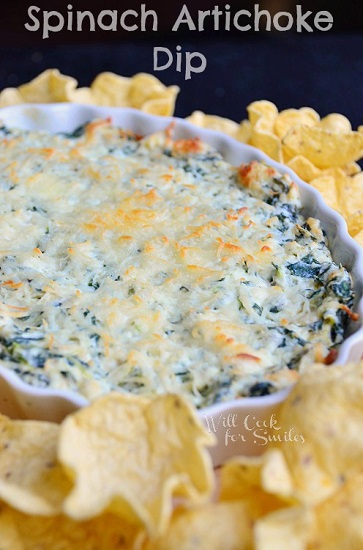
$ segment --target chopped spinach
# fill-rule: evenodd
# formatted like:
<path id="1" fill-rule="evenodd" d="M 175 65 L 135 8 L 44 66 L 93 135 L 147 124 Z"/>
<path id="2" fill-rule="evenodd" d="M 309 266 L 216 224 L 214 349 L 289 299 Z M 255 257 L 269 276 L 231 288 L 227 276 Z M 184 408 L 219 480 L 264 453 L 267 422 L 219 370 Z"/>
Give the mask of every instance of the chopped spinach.
<path id="1" fill-rule="evenodd" d="M 186 163 L 182 168 L 186 173 L 190 173 L 194 176 L 192 177 L 196 178 L 196 179 L 204 177 L 206 174 L 205 170 L 204 170 L 199 166 L 194 166 L 188 163 Z"/>
<path id="2" fill-rule="evenodd" d="M 342 340 L 348 321 L 348 314 L 343 310 L 341 309 L 336 311 L 336 317 L 335 319 L 329 316 L 324 319 L 324 323 L 330 325 L 330 334 L 332 342 L 339 342 Z"/>
<path id="3" fill-rule="evenodd" d="M 176 373 L 176 376 L 180 378 L 181 382 L 186 383 L 184 382 L 188 382 L 192 380 L 192 376 L 189 370 L 183 370 L 181 371 Z"/>
<path id="4" fill-rule="evenodd" d="M 249 396 L 252 397 L 263 396 L 268 395 L 275 392 L 276 388 L 269 382 L 264 381 L 262 382 L 258 382 L 251 386 L 249 390 Z"/>
<path id="5" fill-rule="evenodd" d="M 237 297 L 237 301 L 239 305 L 238 309 L 241 310 L 245 309 L 243 303 L 240 299 L 241 298 Z"/>
<path id="6" fill-rule="evenodd" d="M 260 306 L 256 303 L 254 303 L 252 307 L 257 313 L 260 317 L 262 315 L 262 311 L 263 311 L 262 307 Z"/>
<path id="7" fill-rule="evenodd" d="M 215 380 L 197 389 L 204 400 L 202 406 L 207 406 L 211 404 L 219 402 L 228 392 L 230 388 L 231 384 L 233 380 L 233 376 L 224 376 L 219 380 Z"/>
<path id="8" fill-rule="evenodd" d="M 0 128 L 0 134 L 4 135 L 2 136 L 7 136 L 12 135 L 12 131 L 4 125 L 1 125 Z"/>
<path id="9" fill-rule="evenodd" d="M 187 287 L 183 286 L 182 286 L 178 289 L 182 292 L 186 292 L 185 293 L 189 292 L 189 289 Z"/>
<path id="10" fill-rule="evenodd" d="M 125 156 L 127 156 L 131 155 L 136 152 L 137 148 L 139 147 L 139 145 L 136 140 L 134 142 L 130 142 L 126 144 L 122 147 L 122 151 Z"/>
<path id="11" fill-rule="evenodd" d="M 90 122 L 87 122 L 79 126 L 74 130 L 71 132 L 67 132 L 61 133 L 61 135 L 67 138 L 74 139 L 78 138 L 84 135 L 86 128 L 89 123 Z"/>
<path id="12" fill-rule="evenodd" d="M 330 281 L 327 286 L 340 300 L 343 303 L 350 306 L 353 302 L 353 294 L 352 290 L 351 281 L 349 277 L 342 278 L 341 276 L 337 276 Z"/>
<path id="13" fill-rule="evenodd" d="M 309 332 L 317 332 L 321 330 L 323 325 L 323 320 L 321 319 L 319 320 L 314 322 L 309 325 Z"/>
<path id="14" fill-rule="evenodd" d="M 97 282 L 96 282 L 92 279 L 88 282 L 88 286 L 94 288 L 94 290 L 97 290 L 100 286 L 101 285 Z"/>
<path id="15" fill-rule="evenodd" d="M 308 254 L 299 261 L 285 265 L 291 274 L 298 277 L 315 279 L 316 280 L 321 281 L 323 275 L 331 268 L 331 264 L 327 262 L 322 264 L 316 261 L 314 257 L 310 254 Z"/>
<path id="16" fill-rule="evenodd" d="M 272 330 L 276 331 L 280 334 L 296 341 L 297 344 L 301 346 L 305 346 L 306 342 L 304 339 L 299 336 L 292 330 L 282 326 L 267 326 L 268 330 Z M 286 343 L 283 345 L 277 346 L 280 347 L 285 347 Z"/>
<path id="17" fill-rule="evenodd" d="M 37 385 L 36 386 L 45 388 L 49 386 L 50 384 L 50 379 L 42 372 L 21 371 L 20 368 L 18 373 L 17 373 L 25 383 Z M 36 381 L 35 384 L 34 384 L 34 380 Z M 13 370 L 16 372 L 16 369 Z"/>

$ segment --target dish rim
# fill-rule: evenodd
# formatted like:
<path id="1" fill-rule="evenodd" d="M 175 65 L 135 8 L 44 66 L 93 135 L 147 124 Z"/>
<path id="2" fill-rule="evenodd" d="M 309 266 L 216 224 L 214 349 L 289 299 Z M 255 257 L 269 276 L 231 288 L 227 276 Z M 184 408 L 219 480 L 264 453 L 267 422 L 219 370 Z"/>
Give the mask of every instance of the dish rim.
<path id="1" fill-rule="evenodd" d="M 265 162 L 282 172 L 287 173 L 298 186 L 308 208 L 314 209 L 323 215 L 317 217 L 323 222 L 329 220 L 333 232 L 328 240 L 336 241 L 350 253 L 352 260 L 352 267 L 348 271 L 354 275 L 353 286 L 361 295 L 355 306 L 355 310 L 360 316 L 360 324 L 354 332 L 348 335 L 340 346 L 335 364 L 346 364 L 352 351 L 357 346 L 363 354 L 363 250 L 348 233 L 347 225 L 343 217 L 326 204 L 320 192 L 299 178 L 290 168 L 270 158 L 263 152 L 251 146 L 238 141 L 222 132 L 199 127 L 179 117 L 166 117 L 151 115 L 135 109 L 119 107 L 103 107 L 91 105 L 64 103 L 54 103 L 52 104 L 24 104 L 0 108 L 0 121 L 11 127 L 21 127 L 16 120 L 23 120 L 25 127 L 31 129 L 43 129 L 54 133 L 74 130 L 79 124 L 72 124 L 73 118 L 82 118 L 84 123 L 94 118 L 111 116 L 114 124 L 126 126 L 131 123 L 133 131 L 141 125 L 147 128 L 143 136 L 164 129 L 171 123 L 175 124 L 174 131 L 182 137 L 197 137 L 219 149 L 224 157 L 252 156 L 255 160 Z M 32 386 L 26 383 L 12 371 L 0 364 L 0 377 L 6 381 L 16 393 L 26 398 L 48 399 L 59 398 L 78 408 L 86 405 L 90 402 L 76 391 Z M 278 405 L 287 397 L 294 384 L 267 396 L 248 397 L 238 398 L 199 409 L 199 413 L 204 416 L 220 414 L 233 409 L 247 410 L 251 408 Z M 337 244 L 329 243 L 329 249 L 333 255 Z M 119 118 L 124 118 L 127 122 L 120 122 Z M 49 125 L 58 129 L 49 129 Z"/>

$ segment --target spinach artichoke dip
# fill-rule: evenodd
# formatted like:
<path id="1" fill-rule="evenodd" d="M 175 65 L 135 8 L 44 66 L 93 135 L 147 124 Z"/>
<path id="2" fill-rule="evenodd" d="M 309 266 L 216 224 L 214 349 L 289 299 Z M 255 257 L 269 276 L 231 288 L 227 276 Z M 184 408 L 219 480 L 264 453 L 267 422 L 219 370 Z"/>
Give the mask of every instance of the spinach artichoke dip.
<path id="1" fill-rule="evenodd" d="M 297 186 L 270 166 L 256 162 L 234 168 L 217 151 L 197 139 L 173 140 L 171 129 L 143 138 L 116 127 L 108 119 L 93 121 L 69 135 L 1 128 L 0 133 L 1 214 L 0 227 L 0 341 L 1 365 L 13 370 L 26 383 L 40 387 L 75 390 L 89 399 L 111 390 L 146 395 L 168 392 L 186 393 L 198 408 L 244 396 L 266 395 L 291 384 L 312 361 L 333 362 L 336 348 L 342 340 L 347 320 L 352 314 L 353 292 L 349 273 L 333 261 L 318 220 L 302 216 Z"/>

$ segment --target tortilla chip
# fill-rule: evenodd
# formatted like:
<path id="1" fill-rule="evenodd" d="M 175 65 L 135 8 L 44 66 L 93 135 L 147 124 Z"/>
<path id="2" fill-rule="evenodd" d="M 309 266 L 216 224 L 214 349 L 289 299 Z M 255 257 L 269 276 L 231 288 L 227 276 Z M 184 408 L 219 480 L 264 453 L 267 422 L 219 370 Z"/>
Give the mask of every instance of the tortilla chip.
<path id="1" fill-rule="evenodd" d="M 30 82 L 26 84 L 21 85 L 18 89 L 24 103 L 47 103 L 68 101 L 69 94 L 71 94 L 76 88 L 78 83 L 74 78 L 63 75 L 56 69 L 48 69 L 39 75 Z"/>
<path id="2" fill-rule="evenodd" d="M 306 550 L 312 532 L 314 521 L 314 517 L 312 511 L 306 508 L 297 506 L 287 508 L 273 512 L 258 520 L 255 526 L 254 532 L 255 536 L 255 550 Z"/>
<path id="3" fill-rule="evenodd" d="M 27 514 L 50 515 L 59 514 L 62 509 L 63 501 L 71 487 L 71 483 L 57 462 L 56 454 L 59 425 L 47 422 L 11 420 L 0 415 L 0 499 L 17 509 Z"/>
<path id="4" fill-rule="evenodd" d="M 164 98 L 168 98 L 174 103 L 180 87 L 176 86 L 165 87 L 155 76 L 144 73 L 140 73 L 133 76 L 131 80 L 131 84 L 129 96 L 130 106 L 143 110 L 143 106 L 147 101 Z M 171 115 L 174 110 L 174 105 L 172 111 L 167 114 Z"/>
<path id="5" fill-rule="evenodd" d="M 141 110 L 146 113 L 161 116 L 172 116 L 174 112 L 176 95 L 179 92 L 175 90 L 176 87 L 170 86 L 168 90 L 161 94 L 159 94 L 159 97 L 150 99 L 145 101 L 142 105 Z"/>
<path id="6" fill-rule="evenodd" d="M 363 174 L 359 173 L 353 177 L 346 177 L 342 179 L 338 188 L 339 196 L 339 204 L 347 220 L 357 213 L 363 210 Z"/>
<path id="7" fill-rule="evenodd" d="M 320 124 L 320 128 L 326 131 L 340 134 L 344 134 L 352 132 L 352 127 L 350 122 L 346 116 L 337 113 L 333 113 L 328 115 L 321 119 Z"/>
<path id="8" fill-rule="evenodd" d="M 296 502 L 292 480 L 282 453 L 275 448 L 258 457 L 235 457 L 222 466 L 220 473 L 220 501 L 245 501 L 249 517 L 254 520 L 273 511 L 289 506 Z"/>
<path id="9" fill-rule="evenodd" d="M 129 550 L 136 547 L 136 541 L 145 538 L 142 532 L 136 527 L 123 522 L 117 517 L 110 514 L 105 514 L 86 522 L 76 522 L 64 516 L 58 516 L 50 518 L 24 514 L 0 503 L 0 544 L 1 550 L 34 550 L 38 549 L 51 550 Z"/>
<path id="10" fill-rule="evenodd" d="M 90 88 L 84 87 L 82 88 L 78 88 L 74 90 L 68 91 L 68 97 L 67 101 L 75 103 L 88 104 L 94 105 L 96 103 L 94 97 Z"/>
<path id="11" fill-rule="evenodd" d="M 363 548 L 363 508 L 362 504 L 363 484 L 363 475 L 361 474 L 354 477 L 330 498 L 319 505 L 316 510 L 315 532 L 310 541 L 309 549 L 321 548 L 325 550 L 346 550 L 359 549 Z"/>
<path id="12" fill-rule="evenodd" d="M 59 459 L 74 481 L 74 487 L 64 504 L 64 512 L 71 518 L 81 520 L 92 518 L 107 509 L 118 514 L 126 520 L 141 521 L 151 533 L 164 530 L 172 513 L 172 496 L 179 496 L 186 502 L 200 503 L 207 501 L 213 490 L 213 474 L 210 456 L 205 447 L 214 443 L 214 438 L 206 430 L 190 405 L 181 396 L 163 395 L 150 401 L 135 396 L 112 393 L 97 400 L 90 406 L 67 417 L 61 427 L 59 445 Z"/>
<path id="13" fill-rule="evenodd" d="M 229 119 L 217 116 L 207 115 L 201 111 L 194 111 L 186 120 L 199 127 L 210 129 L 222 132 L 232 137 L 236 137 L 237 134 L 240 128 L 237 123 Z"/>
<path id="14" fill-rule="evenodd" d="M 7 88 L 0 93 L 0 107 L 24 103 L 37 103 L 70 102 L 99 105 L 104 106 L 131 107 L 140 109 L 147 113 L 168 116 L 172 115 L 174 111 L 176 98 L 179 91 L 177 86 L 165 87 L 156 77 L 144 73 L 140 73 L 130 78 L 123 77 L 110 72 L 105 72 L 98 75 L 89 88 L 78 88 L 78 82 L 73 78 L 62 74 L 56 69 L 48 69 L 39 75 L 29 83 L 21 85 L 18 89 L 14 88 Z"/>
<path id="15" fill-rule="evenodd" d="M 128 105 L 128 98 L 131 85 L 129 78 L 123 77 L 110 72 L 105 72 L 99 74 L 91 84 L 91 90 L 97 105 L 122 107 Z"/>
<path id="16" fill-rule="evenodd" d="M 262 130 L 273 132 L 275 120 L 278 114 L 278 110 L 276 106 L 272 102 L 265 100 L 260 100 L 252 103 L 247 106 L 247 110 L 250 122 L 253 127 L 255 127 L 259 121 L 259 129 Z"/>
<path id="17" fill-rule="evenodd" d="M 316 167 L 307 159 L 301 155 L 297 155 L 289 160 L 286 165 L 291 168 L 304 182 L 310 183 L 314 179 L 318 178 L 321 174 L 321 170 Z"/>
<path id="18" fill-rule="evenodd" d="M 281 144 L 279 138 L 270 132 L 261 130 L 260 131 L 259 127 L 253 127 L 251 135 L 250 144 L 258 148 L 274 160 L 282 163 L 282 149 Z"/>
<path id="19" fill-rule="evenodd" d="M 130 78 L 122 77 L 110 72 L 105 72 L 98 75 L 91 85 L 91 91 L 94 96 L 96 104 L 105 106 L 128 107 L 136 108 L 152 114 L 157 114 L 167 116 L 173 115 L 176 97 L 179 91 L 177 86 L 165 87 L 156 77 L 144 73 L 140 73 Z"/>
<path id="20" fill-rule="evenodd" d="M 164 535 L 149 542 L 143 550 L 250 550 L 252 546 L 252 525 L 243 502 L 221 502 L 190 510 L 176 512 L 168 529 Z"/>
<path id="21" fill-rule="evenodd" d="M 338 211 L 340 211 L 338 192 L 337 191 L 334 177 L 330 175 L 325 175 L 311 180 L 310 184 L 321 193 L 326 203 L 332 208 Z"/>
<path id="22" fill-rule="evenodd" d="M 250 122 L 246 120 L 244 120 L 240 123 L 238 131 L 235 137 L 239 141 L 243 142 L 244 143 L 249 143 L 249 142 L 251 138 L 252 130 L 252 126 Z"/>
<path id="23" fill-rule="evenodd" d="M 294 126 L 301 125 L 314 126 L 318 124 L 320 119 L 318 114 L 314 109 L 304 107 L 298 110 L 296 109 L 287 109 L 280 112 L 276 117 L 274 127 L 274 131 L 277 136 L 282 139 Z"/>
<path id="24" fill-rule="evenodd" d="M 361 168 L 359 164 L 355 162 L 351 162 L 353 163 L 349 163 L 346 165 L 341 167 L 344 172 L 345 172 L 347 176 L 352 176 L 361 172 Z"/>
<path id="25" fill-rule="evenodd" d="M 284 454 L 298 495 L 304 502 L 316 504 L 331 496 L 348 479 L 363 471 L 363 441 L 360 434 L 363 423 L 363 362 L 357 365 L 333 366 L 316 365 L 310 366 L 308 371 L 303 373 L 282 407 L 279 420 L 280 430 L 292 436 L 278 446 Z"/>
<path id="26" fill-rule="evenodd" d="M 363 136 L 357 132 L 349 132 L 344 134 L 328 132 L 318 127 L 300 126 L 296 126 L 289 131 L 283 139 L 282 144 L 284 156 L 288 159 L 297 155 L 301 155 L 305 157 L 319 168 L 338 167 L 358 160 L 363 154 Z"/>
<path id="27" fill-rule="evenodd" d="M 7 88 L 3 90 L 2 90 L 0 94 L 0 107 L 5 107 L 19 104 L 24 103 L 24 101 L 18 89 L 14 88 Z"/>

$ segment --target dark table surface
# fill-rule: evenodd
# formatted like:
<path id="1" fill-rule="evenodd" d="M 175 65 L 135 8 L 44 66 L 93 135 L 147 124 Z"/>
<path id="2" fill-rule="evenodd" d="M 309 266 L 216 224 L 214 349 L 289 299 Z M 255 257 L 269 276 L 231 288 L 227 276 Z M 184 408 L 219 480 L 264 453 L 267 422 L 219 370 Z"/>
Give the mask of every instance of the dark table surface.
<path id="1" fill-rule="evenodd" d="M 348 116 L 355 128 L 363 122 L 363 33 L 349 34 L 324 33 L 311 35 L 280 35 L 253 35 L 234 40 L 224 39 L 192 42 L 180 41 L 183 51 L 200 51 L 207 59 L 207 67 L 203 73 L 194 75 L 190 80 L 184 80 L 184 73 L 176 72 L 175 65 L 165 71 L 153 72 L 153 48 L 157 46 L 168 47 L 174 53 L 178 40 L 137 41 L 103 44 L 82 44 L 0 47 L 0 88 L 18 85 L 29 80 L 47 68 L 58 68 L 64 73 L 75 77 L 81 85 L 88 85 L 97 74 L 103 71 L 111 71 L 127 76 L 140 72 L 153 73 L 166 84 L 178 84 L 181 89 L 176 108 L 176 115 L 184 117 L 196 109 L 223 116 L 239 121 L 246 116 L 245 107 L 253 100 L 268 99 L 276 103 L 279 108 L 310 106 L 316 109 L 322 116 L 332 112 L 340 112 Z"/>

